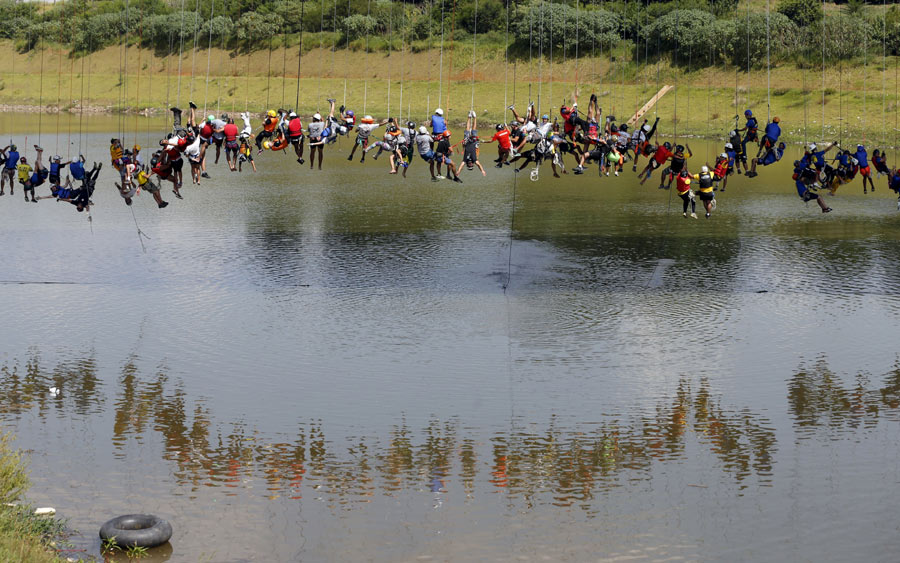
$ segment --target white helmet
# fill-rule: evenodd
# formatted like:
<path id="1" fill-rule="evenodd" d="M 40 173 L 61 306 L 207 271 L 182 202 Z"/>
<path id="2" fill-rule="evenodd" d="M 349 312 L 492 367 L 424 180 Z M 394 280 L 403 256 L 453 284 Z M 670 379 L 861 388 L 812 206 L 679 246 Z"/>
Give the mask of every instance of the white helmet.
<path id="1" fill-rule="evenodd" d="M 440 115 L 438 116 L 443 116 L 444 111 L 440 108 L 438 108 L 435 110 L 435 114 Z"/>
<path id="2" fill-rule="evenodd" d="M 320 120 L 322 119 L 320 114 L 318 113 L 316 113 L 312 116 L 314 120 Z"/>
<path id="3" fill-rule="evenodd" d="M 650 133 L 651 128 L 648 124 L 644 124 L 642 128 L 644 132 Z"/>
<path id="4" fill-rule="evenodd" d="M 706 165 L 702 165 L 704 166 L 701 166 L 701 173 L 709 173 L 709 169 Z"/>
<path id="5" fill-rule="evenodd" d="M 297 117 L 297 114 L 293 111 L 291 111 L 288 116 L 288 117 L 293 118 Z"/>
<path id="6" fill-rule="evenodd" d="M 424 126 L 420 126 L 418 132 L 423 135 L 427 134 L 427 128 Z"/>
<path id="7" fill-rule="evenodd" d="M 813 152 L 817 149 L 817 145 L 814 143 L 810 143 L 809 147 L 808 148 L 809 152 Z"/>
<path id="8" fill-rule="evenodd" d="M 731 130 L 729 133 L 729 137 L 732 137 L 736 135 L 736 131 L 735 130 Z"/>
<path id="9" fill-rule="evenodd" d="M 348 130 L 346 126 L 339 126 L 338 129 L 338 133 L 342 135 L 346 135 L 348 132 Z"/>
<path id="10" fill-rule="evenodd" d="M 720 158 L 725 159 L 729 158 L 728 157 L 726 153 L 722 153 L 721 155 L 720 153 Z"/>
<path id="11" fill-rule="evenodd" d="M 729 150 L 733 149 L 733 145 L 730 143 L 726 143 L 725 146 L 725 148 Z"/>

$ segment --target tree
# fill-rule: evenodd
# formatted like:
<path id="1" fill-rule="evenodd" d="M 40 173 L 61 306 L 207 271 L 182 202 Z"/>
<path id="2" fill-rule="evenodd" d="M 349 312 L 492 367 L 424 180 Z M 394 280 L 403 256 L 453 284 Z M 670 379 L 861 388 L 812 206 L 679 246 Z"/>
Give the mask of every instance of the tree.
<path id="1" fill-rule="evenodd" d="M 823 16 L 822 5 L 818 0 L 781 0 L 778 5 L 777 11 L 787 17 L 798 26 L 802 28 L 821 20 Z"/>

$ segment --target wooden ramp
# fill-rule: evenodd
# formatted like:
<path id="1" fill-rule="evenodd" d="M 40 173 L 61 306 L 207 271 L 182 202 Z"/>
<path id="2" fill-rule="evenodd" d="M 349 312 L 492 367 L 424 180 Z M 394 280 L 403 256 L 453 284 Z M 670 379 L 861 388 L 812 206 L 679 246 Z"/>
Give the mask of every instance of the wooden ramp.
<path id="1" fill-rule="evenodd" d="M 640 119 L 667 93 L 674 87 L 670 85 L 664 85 L 655 96 L 654 96 L 632 117 L 626 122 L 630 125 L 633 125 Z"/>

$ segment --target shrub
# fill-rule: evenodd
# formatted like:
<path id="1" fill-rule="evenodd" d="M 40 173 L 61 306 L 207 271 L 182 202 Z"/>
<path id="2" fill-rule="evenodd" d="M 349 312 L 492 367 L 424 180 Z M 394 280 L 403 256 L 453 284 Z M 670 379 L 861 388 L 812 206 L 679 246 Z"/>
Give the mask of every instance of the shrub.
<path id="1" fill-rule="evenodd" d="M 378 24 L 377 20 L 373 17 L 360 14 L 355 14 L 344 19 L 343 24 L 343 32 L 348 40 L 353 40 L 358 38 L 362 38 L 375 32 Z"/>
<path id="2" fill-rule="evenodd" d="M 776 10 L 779 13 L 785 16 L 801 28 L 812 24 L 822 19 L 823 16 L 822 5 L 818 0 L 780 0 Z"/>
<path id="3" fill-rule="evenodd" d="M 574 37 L 577 30 L 581 50 L 589 49 L 593 46 L 607 49 L 619 43 L 622 24 L 622 18 L 617 14 L 604 10 L 581 10 L 577 12 L 574 8 L 563 4 L 532 2 L 530 5 L 517 9 L 514 18 L 511 14 L 510 30 L 516 43 L 526 48 L 530 46 L 537 50 L 540 44 L 548 54 L 552 43 L 554 50 L 561 50 L 565 44 L 567 52 L 575 53 Z"/>

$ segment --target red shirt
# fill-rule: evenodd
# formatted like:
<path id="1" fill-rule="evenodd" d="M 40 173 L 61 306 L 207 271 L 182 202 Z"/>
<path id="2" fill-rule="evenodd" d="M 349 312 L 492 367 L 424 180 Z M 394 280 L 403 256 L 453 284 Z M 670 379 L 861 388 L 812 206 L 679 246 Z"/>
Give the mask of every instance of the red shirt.
<path id="1" fill-rule="evenodd" d="M 236 125 L 232 123 L 227 123 L 224 128 L 223 131 L 226 141 L 236 141 L 238 133 L 238 129 Z"/>
<path id="2" fill-rule="evenodd" d="M 206 139 L 210 138 L 213 133 L 213 129 L 210 123 L 206 122 L 202 127 L 200 132 L 200 136 Z"/>
<path id="3" fill-rule="evenodd" d="M 510 135 L 509 131 L 506 128 L 495 133 L 491 139 L 491 141 L 497 141 L 500 147 L 507 150 L 511 148 Z"/>
<path id="4" fill-rule="evenodd" d="M 673 153 L 669 150 L 665 148 L 665 146 L 660 145 L 655 153 L 654 158 L 659 165 L 663 164 L 668 158 L 672 156 Z"/>
<path id="5" fill-rule="evenodd" d="M 291 119 L 288 125 L 288 135 L 291 137 L 297 137 L 302 135 L 302 123 L 299 117 L 294 117 L 296 118 Z"/>

